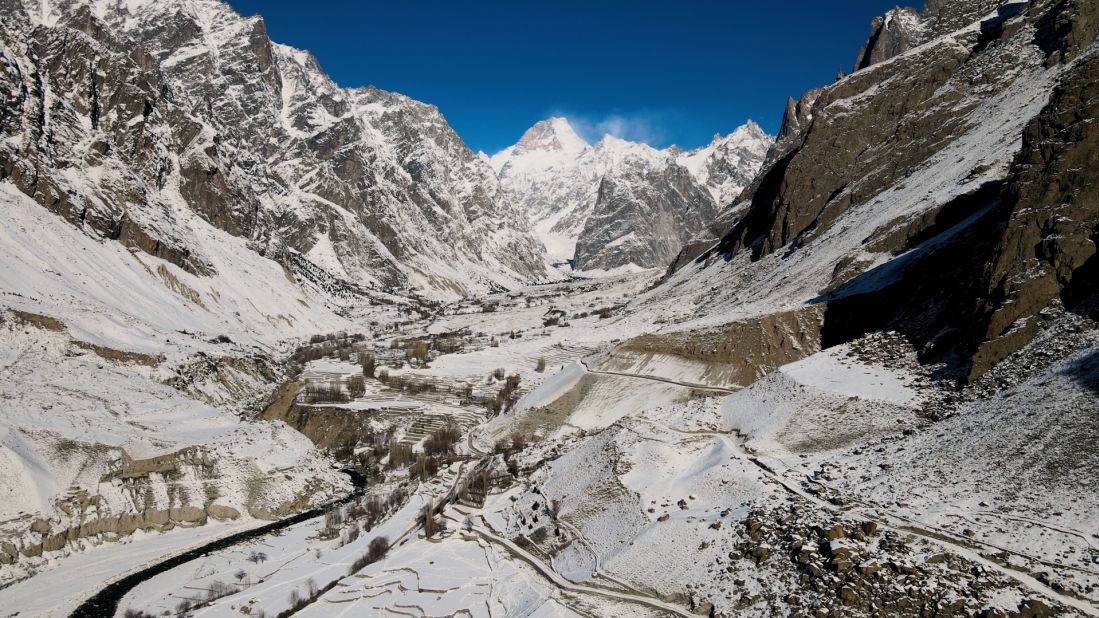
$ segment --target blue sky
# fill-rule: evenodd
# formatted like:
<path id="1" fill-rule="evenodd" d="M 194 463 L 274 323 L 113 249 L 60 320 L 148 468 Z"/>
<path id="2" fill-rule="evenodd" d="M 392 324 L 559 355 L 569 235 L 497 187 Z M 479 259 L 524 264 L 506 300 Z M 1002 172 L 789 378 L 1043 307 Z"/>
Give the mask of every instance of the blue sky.
<path id="1" fill-rule="evenodd" d="M 870 20 L 897 4 L 897 0 L 679 0 L 672 2 L 589 0 L 469 2 L 456 0 L 384 1 L 311 0 L 293 1 L 228 0 L 241 14 L 263 14 L 272 40 L 312 51 L 326 71 L 342 86 L 376 85 L 436 105 L 472 149 L 493 153 L 517 141 L 527 127 L 551 114 L 568 116 L 586 138 L 596 139 L 603 130 L 661 147 L 675 143 L 686 149 L 707 143 L 715 132 L 727 133 L 751 117 L 772 134 L 779 126 L 786 98 L 831 81 L 840 67 L 848 72 L 867 34 Z"/>

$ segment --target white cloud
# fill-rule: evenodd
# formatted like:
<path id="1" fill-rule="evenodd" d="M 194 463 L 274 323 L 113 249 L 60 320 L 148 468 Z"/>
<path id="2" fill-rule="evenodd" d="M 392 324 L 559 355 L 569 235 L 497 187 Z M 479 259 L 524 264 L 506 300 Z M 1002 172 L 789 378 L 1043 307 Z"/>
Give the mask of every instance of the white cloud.
<path id="1" fill-rule="evenodd" d="M 577 132 L 589 142 L 595 142 L 607 134 L 621 139 L 646 143 L 655 147 L 663 147 L 668 138 L 667 126 L 679 113 L 642 110 L 628 113 L 612 113 L 601 116 L 596 116 L 559 111 L 551 115 L 566 117 Z"/>

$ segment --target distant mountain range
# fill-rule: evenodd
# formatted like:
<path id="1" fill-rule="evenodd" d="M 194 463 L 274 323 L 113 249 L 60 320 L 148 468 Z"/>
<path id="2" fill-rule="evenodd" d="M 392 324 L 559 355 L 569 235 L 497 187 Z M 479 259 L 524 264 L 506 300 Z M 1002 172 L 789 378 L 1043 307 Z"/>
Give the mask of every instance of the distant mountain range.
<path id="1" fill-rule="evenodd" d="M 647 268 L 667 266 L 683 244 L 699 234 L 713 236 L 719 232 L 709 228 L 755 175 L 773 141 L 752 121 L 726 136 L 716 135 L 710 145 L 687 152 L 671 147 L 663 150 L 607 135 L 593 145 L 583 140 L 565 118 L 556 117 L 539 122 L 526 131 L 518 143 L 490 157 L 504 190 L 527 218 L 555 261 L 573 260 L 577 270 L 607 270 L 630 265 Z"/>

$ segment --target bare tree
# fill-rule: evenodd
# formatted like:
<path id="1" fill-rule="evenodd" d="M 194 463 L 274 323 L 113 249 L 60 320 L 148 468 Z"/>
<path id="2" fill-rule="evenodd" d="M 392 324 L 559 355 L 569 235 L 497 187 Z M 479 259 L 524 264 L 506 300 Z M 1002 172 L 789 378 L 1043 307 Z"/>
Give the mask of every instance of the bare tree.
<path id="1" fill-rule="evenodd" d="M 359 356 L 359 364 L 361 365 L 363 374 L 366 377 L 372 378 L 375 377 L 376 361 L 374 354 L 366 351 L 360 351 Z"/>
<path id="2" fill-rule="evenodd" d="M 435 518 L 435 512 L 436 508 L 433 502 L 429 502 L 424 507 L 421 514 L 424 528 L 425 536 L 429 538 L 435 535 L 437 524 Z"/>
<path id="3" fill-rule="evenodd" d="M 348 389 L 349 393 L 352 398 L 360 398 L 366 393 L 365 382 L 365 377 L 362 375 L 352 375 L 348 382 Z"/>

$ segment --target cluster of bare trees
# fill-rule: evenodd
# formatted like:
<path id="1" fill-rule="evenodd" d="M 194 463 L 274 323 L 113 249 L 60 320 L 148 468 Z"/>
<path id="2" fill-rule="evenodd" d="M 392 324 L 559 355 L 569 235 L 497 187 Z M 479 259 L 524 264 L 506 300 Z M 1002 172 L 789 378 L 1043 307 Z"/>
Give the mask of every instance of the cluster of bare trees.
<path id="1" fill-rule="evenodd" d="M 462 351 L 464 344 L 465 330 L 443 334 L 434 334 L 423 337 L 407 339 L 394 339 L 390 344 L 390 348 L 394 350 L 403 350 L 407 361 L 414 366 L 426 366 L 433 356 Z"/>
<path id="2" fill-rule="evenodd" d="M 507 411 L 512 408 L 518 399 L 518 389 L 521 379 L 518 374 L 513 374 L 504 379 L 504 384 L 494 397 L 488 398 L 483 402 L 490 415 L 496 415 Z M 493 377 L 502 378 L 503 369 L 499 369 L 493 372 Z"/>
<path id="3" fill-rule="evenodd" d="M 425 439 L 423 444 L 424 452 L 431 456 L 448 455 L 452 453 L 455 446 L 461 438 L 461 431 L 459 427 L 449 422 L 448 424 L 434 431 Z"/>
<path id="4" fill-rule="evenodd" d="M 418 478 L 424 482 L 432 478 L 438 473 L 439 467 L 439 460 L 435 457 L 428 456 L 421 452 L 417 456 L 416 461 L 409 471 L 410 477 Z"/>
<path id="5" fill-rule="evenodd" d="M 352 519 L 363 519 L 363 529 L 368 532 L 378 523 L 391 508 L 395 508 L 403 498 L 403 493 L 395 499 L 392 493 L 388 498 L 384 500 L 379 496 L 375 495 L 354 504 L 349 508 L 348 517 Z"/>
<path id="6" fill-rule="evenodd" d="M 360 333 L 352 334 L 343 332 L 325 335 L 313 335 L 310 339 L 309 344 L 301 347 L 292 355 L 291 360 L 296 363 L 301 364 L 327 357 L 337 357 L 343 360 L 349 360 L 351 354 L 355 352 L 359 343 L 365 340 L 365 335 Z"/>
<path id="7" fill-rule="evenodd" d="M 420 515 L 423 525 L 425 536 L 429 538 L 435 535 L 438 531 L 438 523 L 436 518 L 437 508 L 435 502 L 429 501 L 423 508 Z"/>
<path id="8" fill-rule="evenodd" d="M 388 465 L 389 469 L 405 467 L 413 463 L 413 455 L 412 446 L 408 444 L 403 444 L 395 439 L 391 439 L 388 445 L 387 451 L 389 456 Z"/>
<path id="9" fill-rule="evenodd" d="M 379 373 L 378 379 L 391 388 L 412 394 L 416 394 L 426 392 L 432 392 L 437 389 L 436 385 L 432 382 L 425 381 L 414 379 L 408 376 L 402 375 L 391 376 L 384 370 Z"/>
<path id="10" fill-rule="evenodd" d="M 374 378 L 376 369 L 376 359 L 374 353 L 364 350 L 360 350 L 358 356 L 358 362 L 362 369 L 363 376 L 370 378 Z"/>
<path id="11" fill-rule="evenodd" d="M 528 444 L 528 440 L 523 434 L 516 432 L 506 438 L 502 438 L 495 443 L 494 448 L 494 454 L 503 454 L 506 458 L 515 452 L 523 450 Z"/>
<path id="12" fill-rule="evenodd" d="M 405 347 L 405 353 L 406 359 L 410 364 L 414 365 L 418 364 L 425 367 L 429 359 L 429 348 L 427 342 L 421 341 L 416 341 Z"/>
<path id="13" fill-rule="evenodd" d="M 311 404 L 318 403 L 348 403 L 351 399 L 351 395 L 343 389 L 339 383 L 327 382 L 321 383 L 311 383 L 306 385 L 300 394 L 300 398 L 303 403 Z"/>
<path id="14" fill-rule="evenodd" d="M 435 476 L 440 468 L 441 460 L 452 456 L 462 434 L 460 428 L 452 424 L 448 424 L 428 434 L 424 441 L 424 450 L 420 453 L 414 453 L 412 445 L 399 442 L 391 431 L 385 436 L 374 436 L 371 450 L 363 453 L 368 462 L 380 461 L 388 457 L 386 469 L 408 468 L 410 477 L 426 480 Z"/>
<path id="15" fill-rule="evenodd" d="M 552 314 L 543 318 L 543 327 L 558 326 L 568 326 L 568 322 L 560 315 L 556 314 Z"/>
<path id="16" fill-rule="evenodd" d="M 300 592 L 296 589 L 291 592 L 289 598 L 289 608 L 278 614 L 276 618 L 287 618 L 314 602 L 324 593 L 334 587 L 338 580 L 334 580 L 322 589 L 318 588 L 316 581 L 312 578 L 308 580 L 304 594 Z"/>
<path id="17" fill-rule="evenodd" d="M 468 478 L 464 480 L 458 489 L 458 494 L 461 499 L 467 502 L 483 505 L 486 498 L 490 490 L 494 483 L 494 479 L 491 466 L 487 466 L 477 471 Z"/>
<path id="18" fill-rule="evenodd" d="M 359 342 L 365 340 L 365 335 L 361 333 L 349 333 L 345 331 L 341 331 L 336 333 L 331 333 L 324 335 L 315 335 L 311 336 L 309 342 L 314 345 L 329 342 L 341 343 L 346 342 Z"/>
<path id="19" fill-rule="evenodd" d="M 355 560 L 349 568 L 349 575 L 358 572 L 367 566 L 384 558 L 388 551 L 390 545 L 387 537 L 379 536 L 371 540 L 367 552 Z"/>
<path id="20" fill-rule="evenodd" d="M 242 589 L 238 586 L 216 580 L 210 583 L 204 594 L 198 597 L 186 598 L 180 600 L 176 607 L 176 611 L 177 615 L 185 615 L 195 609 L 211 603 L 221 598 L 235 594 Z M 128 617 L 139 618 L 150 615 L 143 612 L 139 612 L 128 609 L 124 615 Z"/>
<path id="21" fill-rule="evenodd" d="M 366 389 L 365 377 L 362 375 L 353 375 L 348 380 L 348 392 L 352 398 L 359 398 L 365 395 Z"/>
<path id="22" fill-rule="evenodd" d="M 525 449 L 528 443 L 527 437 L 517 432 L 512 434 L 509 438 L 498 440 L 494 446 L 494 453 L 502 455 L 509 474 L 515 477 L 519 477 L 519 466 L 517 458 L 512 455 Z"/>

